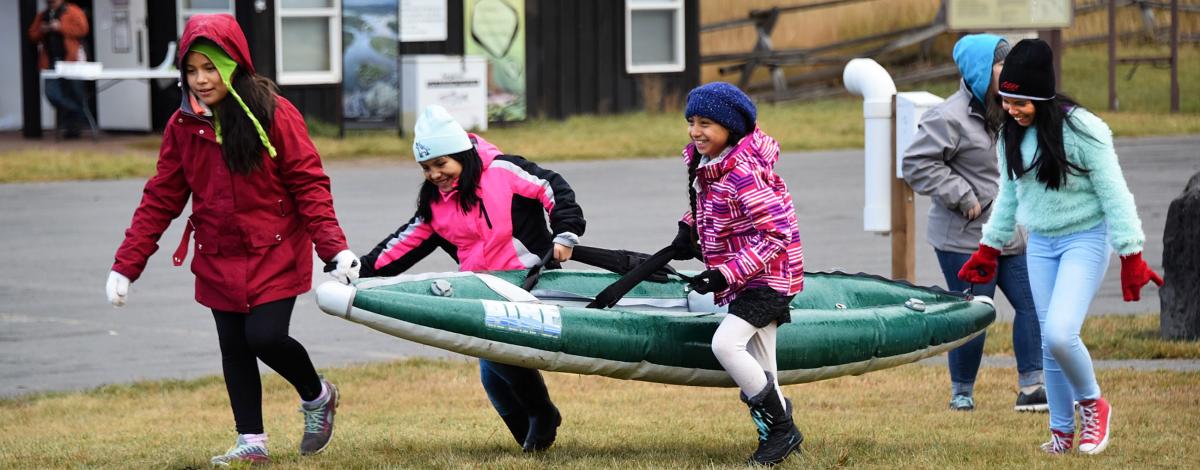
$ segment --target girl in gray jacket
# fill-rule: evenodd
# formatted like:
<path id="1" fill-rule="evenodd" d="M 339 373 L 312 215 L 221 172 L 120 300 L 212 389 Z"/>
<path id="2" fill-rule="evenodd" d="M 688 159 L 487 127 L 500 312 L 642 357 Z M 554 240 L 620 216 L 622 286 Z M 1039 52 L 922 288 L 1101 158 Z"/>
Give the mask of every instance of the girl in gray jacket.
<path id="1" fill-rule="evenodd" d="M 1015 406 L 1017 411 L 1046 411 L 1047 404 L 1043 380 L 1040 331 L 1026 270 L 1024 235 L 1016 236 L 1001 252 L 997 277 L 984 284 L 971 285 L 959 280 L 956 274 L 980 244 L 982 225 L 989 219 L 992 202 L 998 191 L 999 172 L 996 150 L 997 131 L 1004 118 L 997 90 L 997 78 L 1009 49 L 1008 43 L 1001 37 L 987 33 L 964 36 L 955 46 L 953 56 L 963 78 L 958 91 L 925 114 L 919 123 L 916 137 L 905 153 L 902 166 L 904 178 L 917 193 L 930 196 L 933 202 L 929 212 L 927 239 L 933 246 L 949 290 L 963 291 L 970 287 L 975 294 L 993 296 L 998 285 L 1014 308 L 1013 343 L 1017 362 L 1019 391 Z M 951 410 L 974 410 L 973 389 L 984 349 L 985 335 L 981 335 L 951 351 L 948 360 L 952 384 Z"/>

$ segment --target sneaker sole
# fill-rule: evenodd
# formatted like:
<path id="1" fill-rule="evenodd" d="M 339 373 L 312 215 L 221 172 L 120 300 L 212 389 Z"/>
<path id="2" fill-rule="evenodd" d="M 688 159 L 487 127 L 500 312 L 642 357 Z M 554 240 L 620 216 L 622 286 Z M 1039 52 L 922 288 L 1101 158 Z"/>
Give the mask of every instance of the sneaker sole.
<path id="1" fill-rule="evenodd" d="M 252 466 L 267 465 L 271 463 L 270 458 L 256 458 L 252 459 L 247 459 L 234 462 L 210 462 L 210 467 L 230 468 L 235 465 L 240 466 Z"/>
<path id="2" fill-rule="evenodd" d="M 1014 410 L 1020 412 L 1047 412 L 1049 409 L 1048 404 L 1038 404 L 1034 405 L 1018 405 L 1014 407 Z"/>
<path id="3" fill-rule="evenodd" d="M 1079 452 L 1088 455 L 1095 455 L 1101 453 L 1107 448 L 1111 434 L 1111 430 L 1113 421 L 1113 414 L 1110 407 L 1109 414 L 1108 429 L 1103 440 L 1093 448 L 1088 450 L 1083 449 L 1083 445 L 1079 446 Z"/>

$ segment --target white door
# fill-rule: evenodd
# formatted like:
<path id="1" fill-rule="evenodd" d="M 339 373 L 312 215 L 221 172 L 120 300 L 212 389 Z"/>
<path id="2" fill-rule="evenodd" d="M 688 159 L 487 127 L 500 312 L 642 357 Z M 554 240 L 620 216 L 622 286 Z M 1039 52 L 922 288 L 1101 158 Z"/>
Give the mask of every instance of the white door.
<path id="1" fill-rule="evenodd" d="M 0 130 L 12 130 L 21 128 L 23 120 L 22 111 L 23 104 L 21 67 L 0 67 L 0 82 L 7 85 L 0 87 Z M 20 37 L 25 34 L 25 29 L 21 28 L 18 2 L 0 2 L 0 38 L 4 38 L 5 42 L 11 44 L 20 44 Z M 0 63 L 7 64 L 21 64 L 20 47 L 9 47 L 0 47 Z"/>
<path id="2" fill-rule="evenodd" d="M 94 19 L 93 30 L 95 49 L 91 55 L 91 59 L 102 63 L 105 69 L 146 69 L 152 67 L 154 59 L 149 57 L 148 37 L 146 13 L 146 0 L 95 0 L 94 5 Z M 151 120 L 150 86 L 147 80 L 103 80 L 97 82 L 97 108 L 95 112 L 100 128 L 108 130 L 152 131 Z"/>

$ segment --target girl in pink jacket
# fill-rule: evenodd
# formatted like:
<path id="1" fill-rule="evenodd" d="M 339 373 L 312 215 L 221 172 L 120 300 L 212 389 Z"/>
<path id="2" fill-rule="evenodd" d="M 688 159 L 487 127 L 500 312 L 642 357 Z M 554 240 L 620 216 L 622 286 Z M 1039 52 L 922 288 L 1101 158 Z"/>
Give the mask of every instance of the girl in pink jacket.
<path id="1" fill-rule="evenodd" d="M 429 106 L 419 118 L 414 129 L 414 155 L 424 171 L 425 180 L 419 193 L 417 214 L 362 258 L 361 276 L 392 276 L 403 272 L 440 247 L 458 261 L 461 271 L 482 271 L 528 269 L 539 263 L 543 255 L 553 250 L 553 258 L 560 263 L 569 259 L 586 226 L 582 211 L 574 199 L 574 192 L 562 177 L 519 156 L 501 154 L 497 148 L 476 135 L 468 134 L 441 106 Z M 490 400 L 517 442 L 527 452 L 544 450 L 554 442 L 561 417 L 551 400 L 539 371 L 480 359 L 481 380 Z M 551 231 L 547 230 L 546 213 Z"/>
<path id="2" fill-rule="evenodd" d="M 714 293 L 717 304 L 729 305 L 729 312 L 716 330 L 711 343 L 715 356 L 741 389 L 741 398 L 748 406 L 759 433 L 759 447 L 750 459 L 751 464 L 773 465 L 784 460 L 803 440 L 777 383 L 776 328 L 790 320 L 790 300 L 803 289 L 803 256 L 795 211 L 787 185 L 772 169 L 779 156 L 779 144 L 757 127 L 755 105 L 740 89 L 726 82 L 713 82 L 690 91 L 685 112 L 691 142 L 682 152 L 688 169 L 691 209 L 681 220 L 679 233 L 673 243 L 677 259 L 689 259 L 698 255 L 708 269 L 690 281 L 696 293 Z"/>

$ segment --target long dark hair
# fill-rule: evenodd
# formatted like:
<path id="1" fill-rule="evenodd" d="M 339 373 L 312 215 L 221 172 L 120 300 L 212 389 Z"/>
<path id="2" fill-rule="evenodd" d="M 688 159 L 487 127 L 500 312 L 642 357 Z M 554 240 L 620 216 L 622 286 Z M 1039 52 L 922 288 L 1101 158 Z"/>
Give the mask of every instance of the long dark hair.
<path id="1" fill-rule="evenodd" d="M 1057 190 L 1066 183 L 1068 176 L 1072 174 L 1085 174 L 1087 170 L 1070 162 L 1067 157 L 1063 141 L 1064 123 L 1079 135 L 1092 138 L 1088 133 L 1073 124 L 1069 118 L 1070 113 L 1081 106 L 1070 97 L 1061 94 L 1049 100 L 1031 100 L 1035 108 L 1034 125 L 1037 131 L 1037 149 L 1031 165 L 1027 169 L 1023 163 L 1020 146 L 1027 129 L 1019 125 L 1011 115 L 1006 115 L 1001 131 L 1004 139 L 1007 168 L 1007 176 L 1012 180 L 1020 179 L 1026 172 L 1036 171 L 1036 179 L 1052 190 Z"/>
<path id="2" fill-rule="evenodd" d="M 266 149 L 253 123 L 230 92 L 216 107 L 217 115 L 220 120 L 222 136 L 222 152 L 225 163 L 232 172 L 245 175 L 261 167 L 263 162 L 263 153 Z M 239 68 L 231 78 L 232 84 L 226 85 L 235 90 L 252 112 L 265 131 L 270 131 L 276 103 L 278 88 L 270 79 L 257 75 L 246 74 Z"/>
<path id="3" fill-rule="evenodd" d="M 481 202 L 479 196 L 476 191 L 478 186 L 483 167 L 482 160 L 473 146 L 467 150 L 445 156 L 458 162 L 462 168 L 456 187 L 458 194 L 460 208 L 464 214 L 469 212 Z M 432 220 L 431 204 L 440 197 L 437 186 L 425 179 L 419 191 L 417 206 L 417 215 L 427 222 Z"/>
<path id="4" fill-rule="evenodd" d="M 690 208 L 692 215 L 694 221 L 696 219 L 697 201 L 697 193 L 694 184 L 696 178 L 701 156 L 693 146 L 688 164 L 688 189 Z M 737 146 L 746 135 L 736 135 L 731 133 L 727 142 L 727 146 Z M 693 239 L 697 236 L 693 232 Z"/>
<path id="5" fill-rule="evenodd" d="M 986 102 L 984 112 L 985 128 L 993 143 L 995 142 L 1008 114 L 1003 108 L 1002 100 L 999 94 L 989 88 L 985 98 Z"/>

